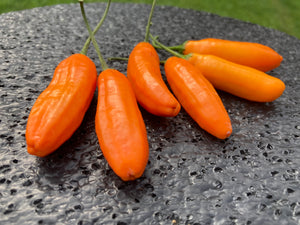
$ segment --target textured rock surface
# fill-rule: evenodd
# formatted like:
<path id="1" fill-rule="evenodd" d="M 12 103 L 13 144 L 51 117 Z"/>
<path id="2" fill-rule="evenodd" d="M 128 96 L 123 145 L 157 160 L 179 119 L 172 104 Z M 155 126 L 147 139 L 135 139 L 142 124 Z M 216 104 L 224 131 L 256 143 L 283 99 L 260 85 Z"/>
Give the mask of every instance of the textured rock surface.
<path id="1" fill-rule="evenodd" d="M 152 33 L 160 36 L 160 40 L 167 45 L 177 45 L 188 39 L 197 39 L 212 37 L 257 42 L 268 45 L 284 56 L 282 66 L 269 73 L 285 81 L 287 88 L 283 95 L 274 102 L 265 104 L 249 102 L 222 92 L 219 93 L 232 119 L 233 134 L 228 140 L 220 141 L 201 130 L 183 110 L 176 118 L 158 118 L 143 111 L 150 145 L 150 159 L 143 177 L 137 181 L 124 183 L 111 171 L 101 153 L 94 130 L 94 117 L 97 98 L 96 93 L 89 110 L 80 128 L 60 149 L 48 157 L 40 159 L 27 154 L 24 134 L 28 115 L 31 107 L 39 94 L 49 83 L 56 65 L 63 59 L 73 53 L 79 52 L 88 36 L 80 14 L 79 5 L 70 4 L 9 13 L 0 15 L 0 107 L 1 111 L 0 126 L 0 224 L 224 224 L 300 224 L 300 192 L 299 188 L 300 146 L 300 85 L 299 81 L 300 65 L 300 40 L 283 33 L 256 25 L 206 13 L 169 7 L 157 7 L 153 19 Z M 150 5 L 112 4 L 111 11 L 101 30 L 96 36 L 105 57 L 116 56 L 128 56 L 133 46 L 144 38 L 144 30 Z M 86 4 L 87 12 L 93 26 L 97 23 L 106 5 L 100 3 Z M 126 62 L 110 62 L 109 65 L 126 74 Z M 99 73 L 100 67 L 95 52 L 91 49 L 88 54 L 96 63 Z M 168 55 L 160 51 L 161 58 L 165 59 Z"/>

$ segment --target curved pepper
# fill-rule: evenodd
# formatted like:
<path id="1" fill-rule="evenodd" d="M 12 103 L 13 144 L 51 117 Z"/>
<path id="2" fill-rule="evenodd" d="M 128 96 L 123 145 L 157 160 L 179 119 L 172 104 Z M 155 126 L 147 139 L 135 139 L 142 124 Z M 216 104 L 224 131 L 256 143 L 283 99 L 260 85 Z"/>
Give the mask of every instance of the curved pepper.
<path id="1" fill-rule="evenodd" d="M 62 61 L 56 68 L 52 79 L 49 85 L 39 96 L 33 106 L 29 115 L 26 130 L 26 137 L 28 153 L 41 157 L 45 156 L 53 152 L 59 147 L 68 139 L 69 139 L 81 123 L 93 97 L 96 88 L 97 76 L 96 66 L 88 57 L 82 54 L 74 54 Z"/>
<path id="2" fill-rule="evenodd" d="M 128 78 L 131 83 L 137 99 L 141 106 L 151 113 L 158 116 L 162 116 L 171 117 L 176 116 L 179 112 L 181 108 L 180 104 L 177 100 L 169 90 L 167 86 L 163 80 L 160 70 L 160 64 L 159 57 L 155 49 L 150 43 L 146 42 L 141 42 L 135 46 L 131 53 L 129 57 L 127 69 L 127 74 Z"/>
<path id="3" fill-rule="evenodd" d="M 227 40 L 212 38 L 207 38 L 200 40 L 190 40 L 185 42 L 182 47 L 184 54 L 196 53 L 201 54 L 214 55 L 235 63 L 255 68 L 264 72 L 271 70 L 279 66 L 284 58 L 280 55 L 270 47 L 258 43 L 235 41 Z"/>
<path id="4" fill-rule="evenodd" d="M 199 68 L 202 73 L 213 85 L 217 89 L 219 89 L 248 100 L 260 102 L 269 102 L 274 100 L 281 96 L 285 89 L 285 84 L 279 79 L 275 77 L 269 75 L 263 72 L 250 67 L 234 63 L 216 56 L 210 55 L 191 54 L 187 60 L 195 66 Z"/>
<path id="5" fill-rule="evenodd" d="M 230 136 L 232 132 L 231 122 L 227 112 L 219 96 L 212 85 L 201 73 L 201 71 L 189 62 L 187 60 L 173 56 L 173 57 L 168 58 L 165 64 L 165 70 L 167 79 L 172 89 L 182 106 L 191 117 L 197 122 L 200 127 L 216 137 L 220 139 L 224 139 Z"/>

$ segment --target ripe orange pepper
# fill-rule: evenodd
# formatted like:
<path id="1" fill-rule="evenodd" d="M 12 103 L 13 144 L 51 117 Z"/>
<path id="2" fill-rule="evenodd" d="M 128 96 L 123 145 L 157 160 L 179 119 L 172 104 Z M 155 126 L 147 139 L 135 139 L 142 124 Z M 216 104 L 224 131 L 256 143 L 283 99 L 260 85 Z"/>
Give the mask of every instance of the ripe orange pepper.
<path id="1" fill-rule="evenodd" d="M 161 74 L 159 57 L 154 47 L 148 42 L 149 36 L 149 32 L 151 21 L 152 16 L 156 2 L 156 0 L 153 0 L 152 7 L 149 15 L 148 22 L 146 29 L 145 41 L 137 44 L 134 48 L 130 54 L 128 61 L 127 72 L 127 76 L 132 85 L 132 87 L 135 93 L 137 100 L 144 109 L 153 114 L 159 116 L 171 117 L 176 116 L 179 112 L 181 108 L 180 104 L 177 100 L 169 90 L 167 86 L 164 82 Z"/>
<path id="2" fill-rule="evenodd" d="M 177 49 L 182 51 L 186 55 L 192 53 L 205 54 L 210 55 L 214 55 L 239 64 L 251 67 L 266 72 L 275 68 L 279 66 L 284 58 L 280 55 L 270 47 L 257 43 L 246 42 L 226 40 L 213 38 L 207 38 L 200 40 L 192 40 L 186 41 L 183 45 L 171 47 L 171 49 L 175 50 Z"/>
<path id="3" fill-rule="evenodd" d="M 105 158 L 112 169 L 121 179 L 125 181 L 134 180 L 140 177 L 143 173 L 147 164 L 148 160 L 149 151 L 146 128 L 133 91 L 130 83 L 126 76 L 114 69 L 109 69 L 101 54 L 99 47 L 93 35 L 86 17 L 82 0 L 80 4 L 83 17 L 90 36 L 99 58 L 103 71 L 98 78 L 98 98 L 97 109 L 95 119 L 95 127 L 101 150 Z"/>
<path id="4" fill-rule="evenodd" d="M 26 132 L 27 151 L 30 154 L 42 157 L 46 156 L 54 151 L 58 148 L 68 139 L 69 139 L 81 123 L 93 97 L 96 88 L 97 78 L 97 74 L 96 67 L 92 60 L 86 56 L 87 50 L 90 43 L 90 38 L 88 38 L 80 54 L 74 54 L 65 59 L 56 67 L 52 80 L 48 86 L 39 96 L 33 106 L 29 115 L 27 123 Z M 108 0 L 108 4 L 100 21 L 95 28 L 94 33 L 100 28 L 108 12 L 111 0 Z"/>
<path id="5" fill-rule="evenodd" d="M 133 90 L 135 91 L 136 97 L 141 106 L 151 113 L 155 115 L 160 116 L 172 117 L 177 115 L 180 111 L 181 107 L 177 100 L 170 91 L 163 80 L 160 70 L 160 64 L 159 57 L 155 49 L 150 43 L 146 42 L 139 42 L 134 48 L 129 57 L 127 69 L 127 74 L 128 78 L 132 85 Z"/>
<path id="6" fill-rule="evenodd" d="M 86 56 L 82 54 L 74 54 L 62 61 L 56 68 L 52 79 L 49 85 L 39 96 L 33 106 L 29 115 L 26 130 L 27 149 L 29 154 L 35 155 L 41 157 L 45 156 L 53 152 L 67 140 L 71 137 L 71 136 L 80 125 L 93 97 L 96 87 L 97 73 L 95 64 Z"/>
<path id="7" fill-rule="evenodd" d="M 269 75 L 263 72 L 250 67 L 234 63 L 216 56 L 210 55 L 192 54 L 186 59 L 194 65 L 199 68 L 203 75 L 212 83 L 215 88 L 228 92 L 232 94 L 252 101 L 263 102 L 269 102 L 274 100 L 281 96 L 285 88 L 285 84 L 279 79 L 275 77 Z"/>
<path id="8" fill-rule="evenodd" d="M 229 137 L 232 132 L 231 122 L 227 112 L 219 96 L 210 82 L 202 75 L 200 70 L 186 60 L 178 57 L 173 56 L 167 59 L 165 63 L 165 71 L 168 83 L 170 84 L 171 88 L 181 104 L 186 111 L 198 124 L 202 128 L 219 139 L 224 139 Z"/>
<path id="9" fill-rule="evenodd" d="M 115 173 L 124 181 L 132 180 L 136 179 L 142 175 L 148 161 L 149 149 L 145 125 L 134 94 L 131 85 L 125 75 L 113 69 L 106 69 L 99 75 L 98 82 L 98 100 L 95 125 L 100 146 L 104 156 Z"/>

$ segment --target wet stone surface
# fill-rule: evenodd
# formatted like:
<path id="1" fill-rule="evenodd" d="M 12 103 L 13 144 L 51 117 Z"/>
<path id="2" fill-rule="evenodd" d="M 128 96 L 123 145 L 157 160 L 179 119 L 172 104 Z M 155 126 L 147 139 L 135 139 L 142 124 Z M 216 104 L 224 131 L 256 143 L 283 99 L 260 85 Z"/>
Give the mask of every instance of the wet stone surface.
<path id="1" fill-rule="evenodd" d="M 300 146 L 300 92 L 299 76 L 300 70 L 300 40 L 283 33 L 256 25 L 206 13 L 169 7 L 157 7 L 153 17 L 152 33 L 160 36 L 160 40 L 167 45 L 177 45 L 189 39 L 198 39 L 212 37 L 236 40 L 258 42 L 272 47 L 284 57 L 282 65 L 269 73 L 282 79 L 286 84 L 286 90 L 280 98 L 271 103 L 254 103 L 230 95 L 223 92 L 219 92 L 232 120 L 233 135 L 225 141 L 218 140 L 200 129 L 183 109 L 176 118 L 158 118 L 142 110 L 147 128 L 150 148 L 150 158 L 144 175 L 136 181 L 125 183 L 114 174 L 107 164 L 100 150 L 94 128 L 94 119 L 97 100 L 96 94 L 82 124 L 69 141 L 53 154 L 44 158 L 38 158 L 27 154 L 24 134 L 28 115 L 35 100 L 51 80 L 54 69 L 59 62 L 73 53 L 79 52 L 88 36 L 80 14 L 79 4 L 71 4 L 14 12 L 0 15 L 0 107 L 1 111 L 0 126 L 0 224 L 7 224 L 200 224 L 286 224 L 295 225 L 300 223 L 300 192 L 299 188 Z M 127 57 L 134 45 L 143 40 L 149 5 L 121 4 L 112 4 L 111 10 L 101 30 L 96 36 L 105 57 L 117 56 Z M 100 3 L 86 4 L 86 11 L 94 28 L 106 6 Z M 126 74 L 126 62 L 109 62 L 109 66 L 117 69 Z M 96 63 L 98 71 L 101 71 L 95 51 L 91 48 L 88 54 Z M 161 59 L 166 59 L 169 55 L 159 51 Z"/>

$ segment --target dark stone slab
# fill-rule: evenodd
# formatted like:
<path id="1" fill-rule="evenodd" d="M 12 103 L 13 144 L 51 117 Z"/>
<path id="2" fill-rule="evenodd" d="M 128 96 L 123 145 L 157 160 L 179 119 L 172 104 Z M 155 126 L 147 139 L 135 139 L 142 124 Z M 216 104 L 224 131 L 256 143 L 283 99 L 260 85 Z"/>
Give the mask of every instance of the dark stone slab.
<path id="1" fill-rule="evenodd" d="M 79 52 L 88 36 L 80 14 L 79 4 L 70 4 L 8 13 L 0 15 L 0 105 L 1 112 L 0 125 L 0 224 L 7 224 L 273 224 L 300 224 L 300 192 L 299 188 L 300 168 L 300 92 L 299 76 L 300 68 L 300 40 L 283 33 L 252 24 L 207 13 L 170 7 L 157 7 L 153 19 L 152 33 L 160 36 L 160 40 L 167 45 L 177 45 L 188 39 L 197 39 L 212 37 L 236 40 L 258 42 L 272 47 L 284 57 L 282 65 L 269 73 L 282 79 L 286 84 L 286 90 L 280 98 L 271 103 L 254 103 L 220 92 L 222 98 L 232 120 L 233 134 L 228 140 L 220 141 L 201 130 L 183 110 L 176 118 L 158 118 L 143 111 L 150 145 L 150 159 L 143 177 L 133 182 L 126 183 L 121 181 L 108 166 L 100 150 L 94 130 L 94 120 L 97 95 L 93 100 L 90 108 L 80 128 L 60 149 L 48 157 L 41 159 L 27 154 L 24 134 L 28 115 L 35 100 L 43 89 L 48 85 L 57 64 L 72 53 Z M 146 21 L 150 5 L 112 4 L 111 11 L 101 30 L 96 36 L 105 57 L 116 56 L 127 56 L 135 44 L 143 40 Z M 100 3 L 86 4 L 87 12 L 93 26 L 97 23 L 106 5 Z M 126 74 L 126 62 L 109 62 L 110 66 Z M 94 50 L 90 49 L 89 55 L 96 63 L 99 73 L 101 68 Z M 160 51 L 161 60 L 169 56 Z"/>

